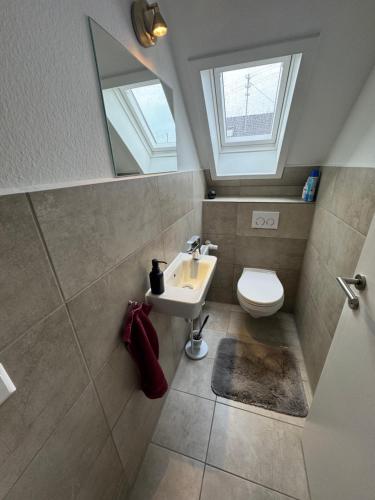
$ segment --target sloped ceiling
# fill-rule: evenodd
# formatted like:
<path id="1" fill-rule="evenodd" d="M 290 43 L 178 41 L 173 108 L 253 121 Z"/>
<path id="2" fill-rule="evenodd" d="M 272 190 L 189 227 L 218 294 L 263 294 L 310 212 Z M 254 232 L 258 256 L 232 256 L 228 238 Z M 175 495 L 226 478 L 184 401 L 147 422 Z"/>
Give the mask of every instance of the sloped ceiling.
<path id="1" fill-rule="evenodd" d="M 190 0 L 160 0 L 161 7 L 169 25 L 170 41 L 193 132 L 195 128 L 193 108 L 194 94 L 188 83 L 191 66 L 189 59 L 207 55 L 233 51 L 320 32 L 318 54 L 310 84 L 300 116 L 299 127 L 288 153 L 287 165 L 305 165 L 322 164 L 328 153 L 375 62 L 375 0 Z M 200 150 L 201 159 L 205 156 Z"/>

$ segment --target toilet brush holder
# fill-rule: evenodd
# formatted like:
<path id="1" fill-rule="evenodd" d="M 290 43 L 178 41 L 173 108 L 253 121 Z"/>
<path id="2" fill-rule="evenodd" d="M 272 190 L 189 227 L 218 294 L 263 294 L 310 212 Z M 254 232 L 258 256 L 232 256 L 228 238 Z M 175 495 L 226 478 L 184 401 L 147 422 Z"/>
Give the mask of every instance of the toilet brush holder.
<path id="1" fill-rule="evenodd" d="M 185 346 L 185 352 L 187 356 L 191 359 L 198 360 L 204 358 L 208 352 L 208 348 L 207 344 L 200 335 L 197 335 L 199 331 L 197 330 L 192 332 L 191 338 Z"/>
<path id="2" fill-rule="evenodd" d="M 193 339 L 189 340 L 185 346 L 185 352 L 187 356 L 191 359 L 196 360 L 202 359 L 207 355 L 208 351 L 208 347 L 206 342 L 201 338 L 202 339 L 197 340 Z"/>

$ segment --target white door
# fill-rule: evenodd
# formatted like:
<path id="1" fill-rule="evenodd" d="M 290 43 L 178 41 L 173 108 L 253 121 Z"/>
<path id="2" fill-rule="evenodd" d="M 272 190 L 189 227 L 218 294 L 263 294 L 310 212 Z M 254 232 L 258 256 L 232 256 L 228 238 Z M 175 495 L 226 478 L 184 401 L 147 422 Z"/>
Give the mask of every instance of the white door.
<path id="1" fill-rule="evenodd" d="M 303 433 L 303 446 L 312 500 L 375 500 L 375 494 L 375 219 L 374 217 L 355 272 L 366 276 L 368 286 L 361 293 L 353 289 L 359 298 L 359 309 L 355 311 L 345 305 L 313 400 L 310 414 Z"/>

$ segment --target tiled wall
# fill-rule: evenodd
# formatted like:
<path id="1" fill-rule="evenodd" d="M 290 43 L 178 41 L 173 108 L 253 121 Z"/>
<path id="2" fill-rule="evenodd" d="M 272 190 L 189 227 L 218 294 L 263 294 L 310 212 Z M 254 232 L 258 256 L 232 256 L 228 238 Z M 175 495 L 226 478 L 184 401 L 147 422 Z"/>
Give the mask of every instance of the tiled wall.
<path id="1" fill-rule="evenodd" d="M 19 499 L 33 498 L 90 499 L 115 498 L 132 483 L 160 412 L 164 400 L 148 400 L 140 390 L 136 368 L 118 337 L 128 299 L 142 299 L 147 288 L 151 259 L 156 257 L 170 261 L 181 249 L 188 237 L 201 231 L 201 206 L 204 193 L 204 176 L 201 170 L 142 178 L 124 179 L 106 183 L 0 198 L 0 359 L 17 387 L 17 392 L 0 407 L 0 498 Z M 159 334 L 161 363 L 168 379 L 172 378 L 184 344 L 186 329 L 184 320 L 153 313 L 152 318 Z"/>
<path id="2" fill-rule="evenodd" d="M 296 196 L 301 197 L 304 184 L 313 167 L 285 167 L 281 179 L 253 179 L 231 180 L 212 180 L 211 175 L 209 170 L 205 170 L 206 179 L 208 188 L 213 186 L 218 196 Z"/>
<path id="3" fill-rule="evenodd" d="M 324 167 L 320 184 L 314 218 L 302 268 L 296 311 L 296 317 L 307 369 L 312 387 L 315 388 L 317 383 L 346 298 L 336 282 L 336 276 L 352 276 L 356 266 L 375 208 L 375 169 L 365 168 L 344 168 Z"/>
<path id="4" fill-rule="evenodd" d="M 255 267 L 276 270 L 285 290 L 285 297 L 284 310 L 293 311 L 300 270 L 314 212 L 314 205 L 293 201 L 276 202 L 271 200 L 260 202 L 240 201 L 233 201 L 221 199 L 203 201 L 203 237 L 220 246 L 217 253 L 218 259 L 218 264 L 208 298 L 215 301 L 222 302 L 237 303 L 236 289 L 238 280 L 244 267 Z M 277 230 L 267 230 L 251 228 L 251 216 L 253 210 L 280 211 L 279 226 Z"/>

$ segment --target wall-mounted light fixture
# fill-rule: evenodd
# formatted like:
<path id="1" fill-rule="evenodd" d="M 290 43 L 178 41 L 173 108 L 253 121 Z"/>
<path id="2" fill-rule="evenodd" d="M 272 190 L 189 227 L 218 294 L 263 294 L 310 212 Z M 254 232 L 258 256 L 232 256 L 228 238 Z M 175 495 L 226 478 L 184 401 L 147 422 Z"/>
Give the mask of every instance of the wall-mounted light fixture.
<path id="1" fill-rule="evenodd" d="M 165 36 L 168 30 L 167 25 L 161 14 L 157 3 L 150 4 L 145 0 L 136 0 L 132 3 L 131 14 L 134 31 L 139 42 L 144 47 L 149 47 L 155 45 L 157 38 Z"/>

